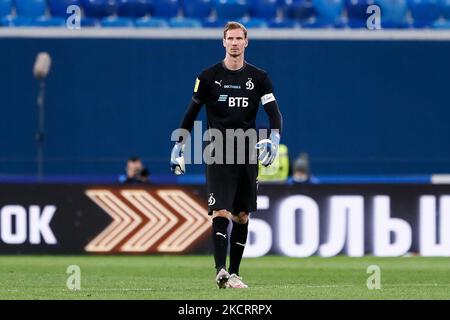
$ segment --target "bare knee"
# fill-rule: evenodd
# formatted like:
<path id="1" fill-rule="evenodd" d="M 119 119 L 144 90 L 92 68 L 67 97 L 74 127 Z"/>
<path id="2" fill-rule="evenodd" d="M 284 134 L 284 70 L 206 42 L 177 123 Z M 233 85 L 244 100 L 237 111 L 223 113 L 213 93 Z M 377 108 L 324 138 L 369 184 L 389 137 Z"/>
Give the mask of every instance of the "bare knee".
<path id="1" fill-rule="evenodd" d="M 228 211 L 224 209 L 225 210 L 216 210 L 218 211 L 214 210 L 213 213 L 212 218 L 218 217 L 222 217 L 230 219 L 229 218 L 231 217 L 231 213 Z"/>
<path id="2" fill-rule="evenodd" d="M 239 224 L 245 224 L 249 221 L 249 217 L 247 212 L 241 212 L 237 215 L 232 215 L 232 220 Z"/>

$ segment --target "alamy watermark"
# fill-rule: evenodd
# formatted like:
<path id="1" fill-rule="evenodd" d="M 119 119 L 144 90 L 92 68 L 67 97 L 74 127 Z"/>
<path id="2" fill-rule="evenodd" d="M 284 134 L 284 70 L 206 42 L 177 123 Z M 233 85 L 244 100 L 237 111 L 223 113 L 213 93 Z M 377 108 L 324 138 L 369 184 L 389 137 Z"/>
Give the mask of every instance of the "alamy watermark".
<path id="1" fill-rule="evenodd" d="M 369 274 L 371 274 L 368 278 L 366 283 L 368 290 L 372 290 L 376 289 L 377 290 L 381 289 L 381 270 L 379 266 L 377 265 L 369 265 L 366 272 Z"/>
<path id="2" fill-rule="evenodd" d="M 246 130 L 240 129 L 225 129 L 225 131 L 213 128 L 208 129 L 202 133 L 202 121 L 195 121 L 192 133 L 185 129 L 177 129 L 172 132 L 171 137 L 171 141 L 185 143 L 184 155 L 186 164 L 247 164 L 258 164 L 256 144 L 263 139 L 268 139 L 270 134 L 268 129 L 261 129 L 257 130 L 252 128 Z M 271 166 L 276 166 L 278 162 L 278 156 Z M 207 146 L 203 149 L 203 142 L 207 142 Z"/>
<path id="3" fill-rule="evenodd" d="M 67 7 L 66 12 L 66 13 L 71 15 L 66 19 L 66 25 L 67 29 L 72 30 L 77 30 L 81 29 L 81 9 L 79 6 L 75 5 L 71 5 Z"/>
<path id="4" fill-rule="evenodd" d="M 367 29 L 372 30 L 378 30 L 382 29 L 381 24 L 381 10 L 379 6 L 377 5 L 371 5 L 367 7 L 366 13 L 371 15 L 367 18 L 366 23 L 366 25 Z"/>
<path id="5" fill-rule="evenodd" d="M 81 270 L 79 266 L 77 265 L 69 265 L 66 270 L 66 274 L 69 274 L 69 277 L 67 278 L 66 285 L 67 288 L 72 291 L 79 290 L 81 289 Z"/>

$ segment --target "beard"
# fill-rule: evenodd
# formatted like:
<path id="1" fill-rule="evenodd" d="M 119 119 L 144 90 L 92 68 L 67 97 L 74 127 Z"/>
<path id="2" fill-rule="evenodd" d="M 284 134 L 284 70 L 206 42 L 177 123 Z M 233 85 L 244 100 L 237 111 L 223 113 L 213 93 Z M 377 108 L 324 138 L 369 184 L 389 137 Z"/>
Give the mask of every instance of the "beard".
<path id="1" fill-rule="evenodd" d="M 230 56 L 234 58 L 236 58 L 240 56 L 241 56 L 242 53 L 236 53 L 230 52 L 229 55 Z"/>

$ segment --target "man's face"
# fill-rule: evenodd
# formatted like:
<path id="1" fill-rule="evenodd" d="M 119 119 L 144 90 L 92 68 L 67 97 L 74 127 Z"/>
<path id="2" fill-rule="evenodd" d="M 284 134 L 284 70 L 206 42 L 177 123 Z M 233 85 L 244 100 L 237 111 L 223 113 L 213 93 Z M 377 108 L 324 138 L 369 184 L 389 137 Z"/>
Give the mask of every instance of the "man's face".
<path id="1" fill-rule="evenodd" d="M 128 161 L 127 163 L 127 167 L 126 169 L 128 178 L 129 177 L 133 177 L 143 169 L 143 165 L 141 161 L 137 160 L 139 161 Z"/>
<path id="2" fill-rule="evenodd" d="M 232 57 L 238 57 L 244 53 L 245 49 L 248 45 L 248 40 L 249 39 L 245 38 L 244 31 L 241 29 L 233 29 L 228 31 L 227 30 L 225 39 L 223 39 L 223 44 L 226 49 L 227 54 L 231 56 Z"/>

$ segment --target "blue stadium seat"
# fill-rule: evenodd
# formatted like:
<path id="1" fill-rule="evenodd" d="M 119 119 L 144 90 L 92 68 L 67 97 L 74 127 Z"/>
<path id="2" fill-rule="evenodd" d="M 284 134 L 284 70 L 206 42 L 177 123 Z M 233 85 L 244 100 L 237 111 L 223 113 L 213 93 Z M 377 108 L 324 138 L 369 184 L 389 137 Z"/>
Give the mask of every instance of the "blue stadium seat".
<path id="1" fill-rule="evenodd" d="M 163 28 L 168 27 L 168 24 L 165 19 L 159 18 L 153 18 L 143 17 L 145 18 L 136 19 L 134 22 L 135 27 L 140 28 Z"/>
<path id="2" fill-rule="evenodd" d="M 178 15 L 180 8 L 179 1 L 177 0 L 153 0 L 152 6 L 153 5 L 152 11 L 153 9 L 153 16 L 157 17 L 166 18 L 166 19 L 170 18 L 175 17 Z"/>
<path id="3" fill-rule="evenodd" d="M 62 17 L 66 17 L 68 16 L 67 11 L 66 13 L 67 9 L 70 5 L 75 5 L 80 6 L 80 1 L 78 0 L 47 0 L 48 4 L 49 10 L 52 16 Z"/>
<path id="4" fill-rule="evenodd" d="M 316 18 L 311 20 L 305 21 L 301 23 L 301 27 L 307 29 L 323 29 L 328 28 L 326 29 L 334 28 L 336 22 L 332 20 L 328 19 L 324 19 L 319 17 Z"/>
<path id="5" fill-rule="evenodd" d="M 32 17 L 32 18 L 41 16 L 45 15 L 46 7 L 46 0 L 15 0 L 16 13 L 18 16 L 25 17 Z"/>
<path id="6" fill-rule="evenodd" d="M 12 6 L 12 0 L 0 0 L 0 17 L 2 17 L 7 16 L 11 14 Z"/>
<path id="7" fill-rule="evenodd" d="M 343 11 L 344 5 L 344 0 L 313 0 L 313 4 L 317 13 L 317 18 L 316 23 L 325 25 L 322 27 L 328 27 L 328 23 L 334 25 L 341 17 Z"/>
<path id="8" fill-rule="evenodd" d="M 113 15 L 117 12 L 117 4 L 116 0 L 83 0 L 82 4 L 84 8 L 84 14 L 88 17 L 97 18 L 101 18 Z"/>
<path id="9" fill-rule="evenodd" d="M 10 15 L 0 19 L 0 25 L 8 27 L 29 27 L 33 26 L 33 19 L 32 17 L 20 16 L 14 16 Z"/>
<path id="10" fill-rule="evenodd" d="M 418 20 L 407 23 L 409 24 L 408 25 L 408 28 L 413 29 L 411 28 L 418 29 L 423 29 L 430 28 L 435 24 L 430 24 L 430 22 L 426 22 Z"/>
<path id="11" fill-rule="evenodd" d="M 33 25 L 39 27 L 66 27 L 66 19 L 61 17 L 52 17 L 42 16 L 37 18 L 33 21 Z"/>
<path id="12" fill-rule="evenodd" d="M 410 9 L 412 17 L 414 21 L 413 23 L 413 27 L 418 28 L 428 27 L 432 26 L 435 21 L 439 18 L 441 10 L 441 6 L 438 0 L 408 0 L 408 6 Z"/>
<path id="13" fill-rule="evenodd" d="M 316 15 L 316 12 L 312 0 L 285 0 L 285 2 L 282 6 L 283 14 L 285 18 L 303 21 L 310 19 Z"/>
<path id="14" fill-rule="evenodd" d="M 367 28 L 367 20 L 359 19 L 355 19 L 351 18 L 346 22 L 346 26 L 349 28 L 354 29 L 358 29 Z"/>
<path id="15" fill-rule="evenodd" d="M 211 0 L 182 0 L 182 5 L 184 16 L 187 17 L 193 18 L 204 19 L 210 16 L 213 8 Z"/>
<path id="16" fill-rule="evenodd" d="M 149 0 L 118 0 L 118 7 L 117 12 L 118 16 L 136 18 L 145 16 L 147 13 L 147 9 L 149 4 Z"/>
<path id="17" fill-rule="evenodd" d="M 450 0 L 441 0 L 440 3 L 441 11 L 445 19 L 450 20 Z"/>
<path id="18" fill-rule="evenodd" d="M 407 0 L 377 0 L 376 3 L 381 9 L 381 22 L 382 28 L 402 28 L 405 24 L 406 16 L 408 7 L 407 6 Z"/>
<path id="19" fill-rule="evenodd" d="M 129 18 L 119 17 L 106 17 L 101 19 L 100 23 L 102 27 L 113 28 L 123 28 L 132 27 L 134 26 L 133 21 L 133 20 Z"/>
<path id="20" fill-rule="evenodd" d="M 371 5 L 375 4 L 375 0 L 345 0 L 345 7 L 347 11 L 347 15 L 348 19 L 357 20 L 362 20 L 366 21 L 369 16 L 369 14 L 367 14 L 367 8 Z"/>
<path id="21" fill-rule="evenodd" d="M 238 19 L 237 21 L 244 25 L 247 29 L 261 28 L 265 28 L 268 26 L 266 20 L 257 18 L 245 18 L 241 19 Z"/>
<path id="22" fill-rule="evenodd" d="M 172 28 L 200 28 L 202 27 L 202 23 L 198 19 L 190 18 L 184 18 L 177 17 L 169 19 L 169 26 Z"/>
<path id="23" fill-rule="evenodd" d="M 249 0 L 249 12 L 251 17 L 254 18 L 259 18 L 269 20 L 276 18 L 278 5 L 277 0 Z"/>
<path id="24" fill-rule="evenodd" d="M 226 25 L 227 21 L 228 20 L 222 19 L 213 18 L 210 18 L 203 20 L 202 24 L 204 28 L 222 28 Z"/>
<path id="25" fill-rule="evenodd" d="M 385 21 L 382 18 L 381 23 L 381 25 L 383 29 L 406 29 L 410 27 L 407 21 L 405 20 L 401 22 Z"/>
<path id="26" fill-rule="evenodd" d="M 99 26 L 99 23 L 98 19 L 86 17 L 87 16 L 82 16 L 80 22 L 82 28 L 88 28 L 95 27 Z"/>
<path id="27" fill-rule="evenodd" d="M 246 0 L 214 0 L 214 5 L 216 9 L 218 19 L 232 20 L 236 20 L 243 17 L 247 14 L 248 10 L 248 4 Z"/>
<path id="28" fill-rule="evenodd" d="M 277 18 L 275 19 L 269 20 L 268 23 L 269 28 L 275 28 L 280 29 L 289 28 L 293 28 L 297 27 L 296 23 L 293 20 L 289 19 L 283 19 Z"/>
<path id="29" fill-rule="evenodd" d="M 432 27 L 435 29 L 446 29 L 446 30 L 450 29 L 450 21 L 446 20 L 442 21 L 436 21 L 433 25 Z"/>

